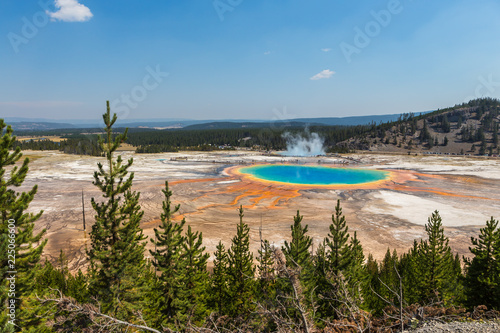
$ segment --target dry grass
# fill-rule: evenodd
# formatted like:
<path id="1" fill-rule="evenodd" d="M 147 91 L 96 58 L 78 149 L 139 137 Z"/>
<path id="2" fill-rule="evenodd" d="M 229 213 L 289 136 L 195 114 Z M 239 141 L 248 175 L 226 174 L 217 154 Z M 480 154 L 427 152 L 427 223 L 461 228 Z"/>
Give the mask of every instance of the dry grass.
<path id="1" fill-rule="evenodd" d="M 122 143 L 118 149 L 116 150 L 119 151 L 134 151 L 134 152 L 136 151 L 136 147 L 135 147 L 130 144 L 126 143 Z"/>

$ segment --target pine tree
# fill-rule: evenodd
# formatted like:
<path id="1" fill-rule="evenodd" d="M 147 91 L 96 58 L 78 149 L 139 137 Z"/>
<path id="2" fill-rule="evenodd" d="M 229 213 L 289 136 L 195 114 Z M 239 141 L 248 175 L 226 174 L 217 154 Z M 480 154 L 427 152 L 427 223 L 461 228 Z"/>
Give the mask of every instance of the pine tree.
<path id="1" fill-rule="evenodd" d="M 208 279 L 207 262 L 209 255 L 204 253 L 205 247 L 202 246 L 203 238 L 201 232 L 193 232 L 189 225 L 182 244 L 181 249 L 179 276 L 179 294 L 175 305 L 178 310 L 176 317 L 181 329 L 185 329 L 187 323 L 190 322 L 200 326 L 208 314 L 207 307 L 207 295 Z"/>
<path id="2" fill-rule="evenodd" d="M 155 240 L 151 239 L 151 241 L 155 246 L 155 251 L 149 250 L 153 258 L 153 265 L 160 274 L 154 286 L 153 298 L 154 306 L 157 312 L 154 321 L 158 326 L 165 325 L 173 327 L 178 309 L 175 304 L 179 296 L 179 292 L 180 284 L 179 279 L 182 245 L 184 241 L 183 230 L 185 223 L 184 219 L 179 223 L 172 222 L 172 216 L 180 210 L 180 205 L 172 206 L 171 198 L 173 194 L 169 187 L 168 181 L 165 181 L 165 187 L 162 191 L 165 198 L 162 204 L 161 224 L 158 229 L 154 228 L 155 236 Z"/>
<path id="3" fill-rule="evenodd" d="M 388 248 L 383 260 L 380 265 L 380 278 L 383 283 L 393 290 L 397 290 L 399 286 L 399 283 L 396 270 L 398 265 L 398 258 L 396 250 L 391 254 L 390 249 Z M 383 291 L 382 295 L 388 299 L 393 299 L 391 298 L 395 296 L 386 288 L 387 289 Z"/>
<path id="4" fill-rule="evenodd" d="M 226 314 L 229 301 L 228 272 L 228 255 L 223 244 L 220 240 L 214 254 L 214 260 L 213 262 L 214 268 L 210 279 L 211 283 L 210 290 L 211 290 L 209 299 L 210 303 L 210 307 L 220 314 Z"/>
<path id="5" fill-rule="evenodd" d="M 493 145 L 496 149 L 499 145 L 499 140 L 498 136 L 499 128 L 499 123 L 495 123 L 493 127 L 493 135 L 492 142 L 493 140 Z"/>
<path id="6" fill-rule="evenodd" d="M 294 218 L 294 223 L 291 227 L 292 237 L 290 244 L 286 240 L 282 249 L 282 251 L 285 256 L 286 262 L 286 266 L 290 268 L 296 268 L 300 271 L 299 279 L 304 287 L 304 291 L 307 295 L 314 287 L 314 283 L 312 273 L 312 263 L 310 250 L 312 243 L 312 237 L 305 235 L 308 231 L 308 227 L 307 225 L 303 227 L 301 223 L 303 218 L 297 210 L 297 214 Z"/>
<path id="7" fill-rule="evenodd" d="M 237 235 L 232 239 L 232 243 L 228 253 L 228 266 L 229 288 L 229 295 L 231 299 L 231 307 L 229 310 L 230 314 L 234 317 L 238 315 L 248 315 L 253 310 L 254 306 L 253 302 L 254 296 L 254 282 L 255 268 L 253 265 L 253 255 L 249 249 L 249 228 L 247 224 L 243 223 L 243 209 L 240 205 L 239 212 L 240 222 L 237 226 Z"/>
<path id="8" fill-rule="evenodd" d="M 310 258 L 310 254 L 309 250 L 311 246 L 312 242 L 311 237 L 305 235 L 309 229 L 307 225 L 303 227 L 301 223 L 303 216 L 300 215 L 298 210 L 297 214 L 294 218 L 294 223 L 291 227 L 292 235 L 292 239 L 289 244 L 286 240 L 282 249 L 285 256 L 287 262 L 287 266 L 292 267 L 304 267 L 309 264 Z"/>
<path id="9" fill-rule="evenodd" d="M 405 299 L 408 304 L 412 304 L 420 302 L 419 293 L 419 285 L 421 281 L 421 275 L 424 273 L 420 270 L 424 269 L 419 265 L 419 244 L 415 239 L 412 248 L 406 253 L 401 256 L 399 263 L 398 269 L 403 280 L 403 294 L 405 295 Z"/>
<path id="10" fill-rule="evenodd" d="M 35 214 L 26 212 L 37 191 L 37 185 L 33 186 L 29 192 L 17 192 L 14 188 L 21 187 L 29 171 L 29 159 L 25 158 L 20 166 L 15 164 L 22 158 L 21 148 L 12 149 L 16 139 L 10 126 L 6 126 L 2 118 L 0 120 L 0 167 L 0 290 L 0 326 L 7 322 L 6 314 L 7 286 L 6 271 L 16 271 L 16 311 L 16 324 L 21 326 L 23 320 L 29 319 L 20 312 L 22 299 L 30 293 L 33 282 L 35 265 L 40 261 L 41 254 L 46 244 L 46 240 L 41 239 L 47 230 L 43 229 L 38 233 L 34 234 L 35 223 L 42 215 L 42 211 Z M 15 237 L 11 239 L 10 226 L 15 225 Z M 9 255 L 15 255 L 15 264 L 9 261 Z M 11 171 L 6 176 L 7 168 Z M 9 242 L 14 239 L 14 243 Z"/>
<path id="11" fill-rule="evenodd" d="M 448 244 L 449 240 L 444 234 L 441 218 L 438 211 L 434 211 L 428 220 L 428 224 L 424 227 L 428 236 L 427 240 L 421 241 L 418 247 L 418 264 L 420 269 L 419 298 L 422 303 L 430 302 L 439 300 L 448 301 L 453 295 L 452 289 L 456 288 L 458 281 L 458 277 L 454 268 L 454 259 Z"/>
<path id="12" fill-rule="evenodd" d="M 377 296 L 378 300 L 374 302 L 374 307 L 368 308 L 375 310 L 376 314 L 381 314 L 383 309 L 387 306 L 386 301 L 392 302 L 394 305 L 399 306 L 399 300 L 395 293 L 395 292 L 399 293 L 400 287 L 400 276 L 403 276 L 400 272 L 400 264 L 398 255 L 395 249 L 391 254 L 389 247 L 379 267 L 379 271 L 376 283 L 372 282 L 373 289 L 379 296 Z"/>
<path id="13" fill-rule="evenodd" d="M 368 276 L 368 280 L 363 291 L 364 297 L 364 306 L 368 309 L 373 310 L 376 315 L 380 315 L 382 313 L 382 309 L 387 305 L 377 294 L 382 295 L 383 287 L 380 281 L 379 276 L 379 266 L 378 262 L 374 259 L 372 254 L 369 254 L 365 266 L 366 271 Z"/>
<path id="14" fill-rule="evenodd" d="M 271 246 L 268 240 L 261 240 L 261 247 L 258 251 L 258 270 L 259 274 L 258 285 L 258 290 L 257 294 L 260 302 L 265 304 L 269 304 L 275 299 L 276 295 L 276 286 L 277 278 L 275 268 L 275 257 L 274 253 L 275 249 Z"/>
<path id="15" fill-rule="evenodd" d="M 329 267 L 328 268 L 332 273 L 336 275 L 347 268 L 351 261 L 351 254 L 348 242 L 349 238 L 348 227 L 340 205 L 340 200 L 338 200 L 335 209 L 335 213 L 332 217 L 332 224 L 329 225 L 330 232 L 325 240 L 326 241 L 327 257 Z"/>
<path id="16" fill-rule="evenodd" d="M 105 141 L 99 137 L 99 143 L 106 155 L 107 168 L 98 162 L 98 170 L 94 174 L 94 185 L 102 191 L 104 200 L 99 202 L 92 198 L 91 203 L 96 212 L 94 225 L 90 234 L 91 240 L 91 248 L 86 252 L 90 263 L 90 291 L 97 296 L 102 305 L 104 310 L 119 318 L 128 318 L 134 310 L 134 301 L 141 296 L 137 291 L 138 276 L 144 272 L 145 264 L 144 257 L 145 239 L 140 224 L 143 213 L 138 203 L 139 194 L 131 190 L 134 174 L 127 171 L 132 165 L 134 159 L 130 159 L 124 164 L 120 155 L 115 160 L 113 154 L 122 142 L 126 140 L 127 130 L 113 139 L 112 128 L 117 119 L 116 113 L 111 118 L 109 103 L 107 101 L 107 111 L 103 116 L 107 136 Z"/>
<path id="17" fill-rule="evenodd" d="M 357 232 L 354 232 L 354 236 L 351 237 L 349 246 L 350 252 L 350 262 L 348 266 L 345 271 L 345 275 L 347 279 L 349 291 L 352 298 L 358 300 L 362 300 L 362 289 L 366 289 L 365 287 L 369 280 L 368 274 L 365 269 L 364 263 L 365 259 L 362 246 L 357 236 Z"/>
<path id="18" fill-rule="evenodd" d="M 479 305 L 485 305 L 489 308 L 500 309 L 500 236 L 500 229 L 498 229 L 498 222 L 492 217 L 486 223 L 485 227 L 480 229 L 479 238 L 471 237 L 471 242 L 473 246 L 468 248 L 474 256 L 472 259 L 464 258 L 467 272 L 465 282 L 467 300 L 467 304 L 471 307 Z"/>
<path id="19" fill-rule="evenodd" d="M 324 318 L 331 318 L 336 316 L 336 309 L 340 306 L 341 302 L 339 292 L 340 284 L 345 284 L 351 295 L 356 301 L 360 300 L 360 291 L 362 276 L 367 276 L 362 273 L 364 257 L 360 243 L 356 236 L 350 240 L 347 223 L 340 204 L 340 200 L 337 200 L 337 204 L 335 208 L 335 212 L 332 216 L 332 222 L 329 228 L 330 232 L 324 241 L 325 252 L 323 261 L 320 256 L 316 259 L 316 263 L 320 263 L 324 262 L 324 270 L 319 267 L 315 267 L 316 283 L 316 288 L 318 295 L 318 314 Z"/>

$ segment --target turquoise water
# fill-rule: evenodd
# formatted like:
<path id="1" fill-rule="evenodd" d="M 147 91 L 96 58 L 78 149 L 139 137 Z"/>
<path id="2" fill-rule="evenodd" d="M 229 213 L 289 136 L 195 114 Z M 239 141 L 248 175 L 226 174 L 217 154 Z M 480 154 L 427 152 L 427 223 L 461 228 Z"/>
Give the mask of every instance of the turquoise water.
<path id="1" fill-rule="evenodd" d="M 306 166 L 284 165 L 261 165 L 259 166 L 246 167 L 239 169 L 240 173 L 251 175 L 262 180 L 282 182 L 291 184 L 312 185 L 351 185 L 372 182 L 386 179 L 389 173 L 384 171 L 344 168 L 335 168 L 320 166 Z"/>

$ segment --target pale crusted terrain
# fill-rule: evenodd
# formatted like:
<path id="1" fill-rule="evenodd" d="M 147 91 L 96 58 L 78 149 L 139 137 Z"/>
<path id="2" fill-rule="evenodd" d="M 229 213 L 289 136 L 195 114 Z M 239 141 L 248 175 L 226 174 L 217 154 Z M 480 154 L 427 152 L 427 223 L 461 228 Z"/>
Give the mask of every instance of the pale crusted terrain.
<path id="1" fill-rule="evenodd" d="M 316 248 L 327 234 L 336 200 L 340 199 L 351 232 L 356 231 L 367 254 L 371 253 L 381 259 L 388 247 L 404 252 L 412 245 L 413 240 L 425 236 L 424 226 L 433 210 L 439 209 L 451 246 L 461 255 L 467 255 L 471 236 L 477 236 L 478 231 L 490 217 L 500 218 L 500 160 L 442 156 L 417 156 L 370 154 L 300 159 L 300 162 L 342 165 L 348 162 L 358 167 L 393 170 L 399 177 L 378 186 L 343 188 L 302 188 L 250 181 L 224 172 L 227 167 L 258 162 L 297 162 L 297 158 L 265 155 L 253 152 L 187 153 L 171 153 L 148 155 L 138 155 L 123 152 L 124 158 L 134 157 L 134 189 L 141 192 L 141 205 L 145 212 L 142 225 L 148 237 L 153 235 L 153 228 L 157 226 L 163 198 L 161 191 L 166 179 L 171 182 L 174 193 L 173 201 L 181 204 L 181 212 L 193 229 L 202 231 L 207 252 L 213 252 L 219 240 L 228 245 L 235 232 L 238 219 L 237 209 L 241 203 L 245 209 L 245 220 L 251 228 L 252 249 L 256 251 L 259 244 L 259 229 L 262 228 L 262 236 L 279 246 L 289 237 L 293 216 L 299 208 Z M 32 160 L 30 172 L 23 189 L 39 184 L 38 194 L 30 207 L 32 211 L 45 210 L 44 215 L 37 224 L 38 229 L 46 227 L 49 241 L 45 251 L 45 256 L 54 258 L 62 248 L 70 256 L 73 270 L 85 263 L 85 248 L 89 243 L 89 238 L 82 225 L 82 189 L 84 193 L 87 233 L 93 222 L 93 211 L 89 202 L 92 197 L 99 198 L 100 194 L 92 184 L 93 174 L 102 158 L 83 156 L 65 155 L 58 152 L 25 152 Z"/>

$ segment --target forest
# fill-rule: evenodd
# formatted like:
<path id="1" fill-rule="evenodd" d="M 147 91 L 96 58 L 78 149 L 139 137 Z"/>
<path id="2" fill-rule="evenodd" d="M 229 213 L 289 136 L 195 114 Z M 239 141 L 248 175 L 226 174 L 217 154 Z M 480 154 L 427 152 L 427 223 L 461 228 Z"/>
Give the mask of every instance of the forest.
<path id="1" fill-rule="evenodd" d="M 148 239 L 141 228 L 143 213 L 139 204 L 140 193 L 133 190 L 132 159 L 125 161 L 115 153 L 121 143 L 127 140 L 128 131 L 113 133 L 116 115 L 111 116 L 109 105 L 104 117 L 105 133 L 97 142 L 107 161 L 97 165 L 93 183 L 102 193 L 102 198 L 92 198 L 95 220 L 90 233 L 90 245 L 86 252 L 87 266 L 75 273 L 69 271 L 66 257 L 62 250 L 56 263 L 42 260 L 46 230 L 34 233 L 34 225 L 43 213 L 27 213 L 28 208 L 37 193 L 37 185 L 23 193 L 18 191 L 29 171 L 29 158 L 22 159 L 22 152 L 10 127 L 0 120 L 0 130 L 5 133 L 0 139 L 0 332 L 131 332 L 138 331 L 161 332 L 395 332 L 417 326 L 431 318 L 443 320 L 465 320 L 498 318 L 500 307 L 500 230 L 494 217 L 487 221 L 477 237 L 471 239 L 470 256 L 461 258 L 449 247 L 439 212 L 429 212 L 425 239 L 415 240 L 408 252 L 398 253 L 388 248 L 384 260 L 378 261 L 365 252 L 355 232 L 351 232 L 339 200 L 332 200 L 331 224 L 321 246 L 313 250 L 307 223 L 299 213 L 282 219 L 290 219 L 290 236 L 281 248 L 261 238 L 258 254 L 249 250 L 250 239 L 243 206 L 235 211 L 235 234 L 227 248 L 219 241 L 212 265 L 208 265 L 210 254 L 205 251 L 202 234 L 192 230 L 187 220 L 175 222 L 173 218 L 179 209 L 167 180 L 163 191 L 164 198 L 160 224 L 155 230 L 155 239 Z M 144 251 L 148 242 L 154 245 L 155 250 Z M 237 131 L 230 137 L 237 139 Z"/>

